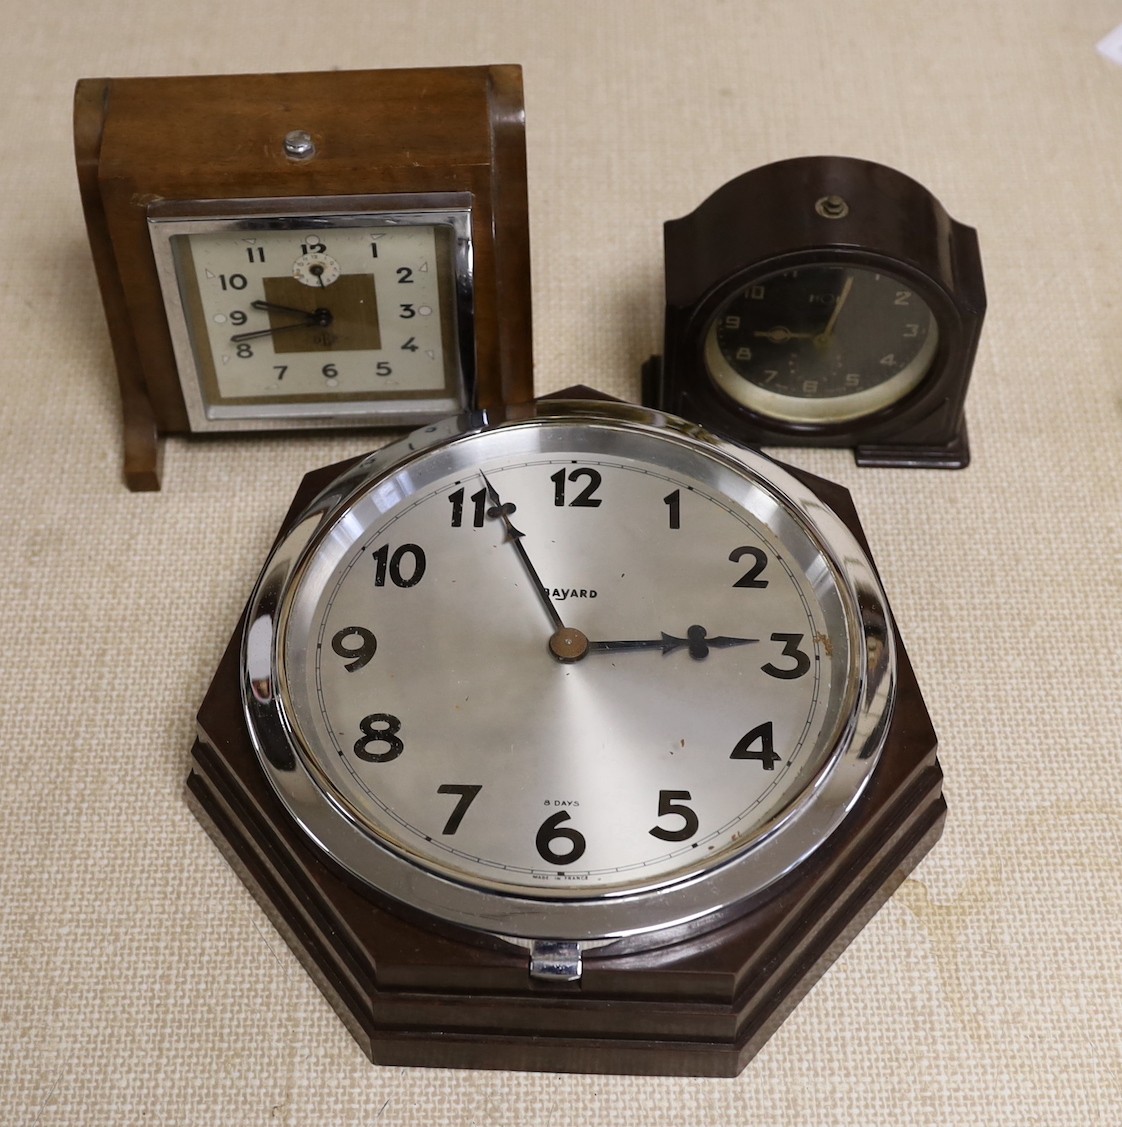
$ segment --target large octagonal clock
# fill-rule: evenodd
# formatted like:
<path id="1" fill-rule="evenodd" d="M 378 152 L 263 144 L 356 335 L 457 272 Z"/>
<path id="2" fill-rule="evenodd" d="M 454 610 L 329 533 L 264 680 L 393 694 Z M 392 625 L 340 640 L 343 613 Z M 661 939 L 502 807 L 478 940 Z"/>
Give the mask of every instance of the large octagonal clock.
<path id="1" fill-rule="evenodd" d="M 528 228 L 521 72 L 515 65 L 326 73 L 81 80 L 75 95 L 75 141 L 79 182 L 125 409 L 125 480 L 132 489 L 158 489 L 158 437 L 165 434 L 205 434 L 335 427 L 414 426 L 463 410 L 526 402 L 532 395 Z"/>
<path id="2" fill-rule="evenodd" d="M 939 835 L 945 811 L 934 733 L 854 513 L 844 490 L 709 435 L 690 422 L 624 404 L 573 397 L 539 401 L 532 411 L 465 416 L 430 426 L 375 454 L 309 475 L 296 498 L 201 710 L 189 786 L 194 807 L 375 1063 L 709 1075 L 734 1075 Z"/>

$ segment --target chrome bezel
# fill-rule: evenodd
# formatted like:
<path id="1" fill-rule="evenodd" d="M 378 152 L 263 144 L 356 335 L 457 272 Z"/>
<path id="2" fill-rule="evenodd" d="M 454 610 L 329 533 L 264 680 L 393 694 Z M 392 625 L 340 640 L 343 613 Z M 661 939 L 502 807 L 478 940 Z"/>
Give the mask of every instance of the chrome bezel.
<path id="1" fill-rule="evenodd" d="M 184 402 L 191 432 L 216 432 L 368 426 L 418 426 L 466 409 L 473 401 L 475 382 L 474 329 L 474 282 L 470 195 L 462 193 L 416 196 L 367 196 L 241 199 L 210 201 L 160 201 L 149 206 L 147 224 Z M 430 395 L 376 398 L 327 396 L 320 400 L 300 401 L 279 397 L 271 402 L 213 404 L 207 400 L 205 374 L 190 327 L 184 288 L 194 283 L 183 276 L 174 248 L 174 237 L 225 231 L 324 229 L 375 225 L 448 227 L 452 246 L 452 296 L 448 329 L 455 344 L 448 362 L 454 367 L 443 389 Z"/>
<path id="2" fill-rule="evenodd" d="M 633 405 L 560 400 L 537 403 L 533 417 L 491 423 L 481 414 L 445 420 L 369 456 L 345 472 L 308 505 L 274 549 L 250 600 L 242 643 L 242 689 L 247 724 L 259 761 L 278 797 L 309 838 L 343 868 L 384 895 L 450 923 L 520 942 L 554 938 L 592 944 L 625 939 L 636 945 L 662 941 L 668 933 L 703 926 L 760 897 L 808 857 L 837 829 L 865 788 L 880 756 L 895 697 L 895 651 L 887 604 L 871 562 L 850 530 L 807 485 L 766 457 L 715 438 L 694 424 Z M 316 750 L 305 747 L 289 714 L 282 670 L 284 633 L 293 596 L 326 533 L 352 504 L 411 462 L 437 454 L 447 459 L 470 458 L 473 437 L 507 429 L 558 426 L 609 427 L 655 434 L 673 443 L 703 448 L 708 455 L 763 487 L 821 548 L 841 594 L 849 636 L 850 672 L 833 748 L 793 802 L 736 853 L 703 870 L 653 889 L 578 896 L 557 894 L 519 895 L 444 876 L 375 840 L 330 792 L 315 766 Z"/>

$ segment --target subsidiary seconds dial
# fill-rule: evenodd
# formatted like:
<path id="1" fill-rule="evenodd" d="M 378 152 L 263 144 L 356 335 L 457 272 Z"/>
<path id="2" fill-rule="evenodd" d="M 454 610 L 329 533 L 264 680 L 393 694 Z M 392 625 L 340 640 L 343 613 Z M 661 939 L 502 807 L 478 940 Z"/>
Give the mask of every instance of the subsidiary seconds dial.
<path id="1" fill-rule="evenodd" d="M 829 546 L 785 495 L 718 451 L 663 430 L 561 419 L 501 425 L 439 444 L 368 480 L 321 525 L 298 559 L 282 544 L 273 568 L 285 588 L 281 608 L 248 629 L 246 655 L 262 760 L 294 815 L 344 865 L 374 887 L 408 900 L 419 869 L 430 874 L 448 917 L 480 928 L 488 896 L 583 907 L 563 924 L 511 918 L 507 924 L 557 934 L 660 926 L 657 922 L 597 924 L 593 904 L 657 904 L 668 889 L 696 894 L 696 876 L 750 861 L 755 873 L 736 877 L 738 893 L 768 884 L 806 853 L 844 810 L 817 810 L 812 833 L 796 828 L 826 776 L 846 754 L 863 694 L 861 616 L 853 586 Z M 293 750 L 294 770 L 280 772 L 266 744 L 282 729 Z"/>

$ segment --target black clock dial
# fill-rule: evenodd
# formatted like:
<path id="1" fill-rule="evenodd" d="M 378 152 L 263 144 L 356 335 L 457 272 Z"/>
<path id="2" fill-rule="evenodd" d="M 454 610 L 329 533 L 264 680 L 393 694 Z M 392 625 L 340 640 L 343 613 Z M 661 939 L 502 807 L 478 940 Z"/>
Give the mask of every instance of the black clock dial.
<path id="1" fill-rule="evenodd" d="M 897 401 L 917 386 L 931 365 L 938 345 L 938 327 L 930 308 L 909 283 L 890 274 L 863 267 L 817 264 L 765 275 L 739 289 L 714 315 L 705 341 L 705 362 L 710 375 L 724 392 L 743 405 L 768 416 L 794 422 L 831 424 L 865 416 Z"/>

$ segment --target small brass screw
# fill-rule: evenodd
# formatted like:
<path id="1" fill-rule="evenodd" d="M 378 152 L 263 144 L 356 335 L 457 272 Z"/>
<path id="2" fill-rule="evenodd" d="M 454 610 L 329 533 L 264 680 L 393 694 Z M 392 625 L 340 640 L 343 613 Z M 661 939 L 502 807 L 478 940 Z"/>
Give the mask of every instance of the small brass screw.
<path id="1" fill-rule="evenodd" d="M 815 211 L 822 217 L 828 219 L 840 219 L 849 214 L 849 207 L 845 199 L 837 195 L 829 195 L 821 198 L 815 202 Z"/>

